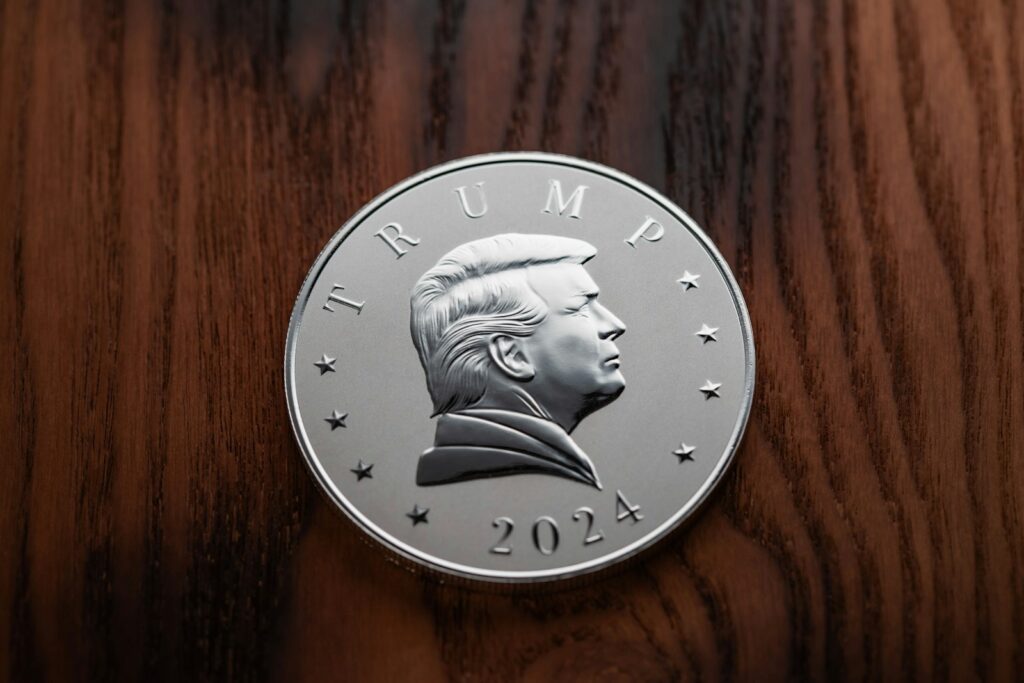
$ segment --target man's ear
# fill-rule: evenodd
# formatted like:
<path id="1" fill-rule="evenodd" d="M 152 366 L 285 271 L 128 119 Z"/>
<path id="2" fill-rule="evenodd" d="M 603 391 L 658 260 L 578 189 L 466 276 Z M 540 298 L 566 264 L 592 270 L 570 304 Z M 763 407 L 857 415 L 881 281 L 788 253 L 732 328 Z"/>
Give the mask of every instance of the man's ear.
<path id="1" fill-rule="evenodd" d="M 520 381 L 530 381 L 535 375 L 535 370 L 524 354 L 519 339 L 509 335 L 493 335 L 488 342 L 488 351 L 491 359 L 507 376 Z"/>

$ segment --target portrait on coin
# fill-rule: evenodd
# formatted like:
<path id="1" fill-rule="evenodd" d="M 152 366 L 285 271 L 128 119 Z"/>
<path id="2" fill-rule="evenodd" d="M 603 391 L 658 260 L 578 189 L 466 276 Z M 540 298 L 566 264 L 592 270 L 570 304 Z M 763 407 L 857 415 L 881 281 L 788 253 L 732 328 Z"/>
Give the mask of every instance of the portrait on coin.
<path id="1" fill-rule="evenodd" d="M 626 331 L 624 323 L 599 301 L 599 288 L 583 265 L 596 255 L 596 248 L 582 240 L 550 235 L 508 233 L 464 243 L 445 255 L 415 283 L 411 295 L 411 335 L 422 366 L 437 421 L 434 444 L 419 457 L 415 482 L 424 487 L 474 479 L 531 473 L 562 477 L 601 489 L 600 479 L 590 458 L 570 436 L 584 418 L 615 400 L 626 387 L 615 340 Z"/>

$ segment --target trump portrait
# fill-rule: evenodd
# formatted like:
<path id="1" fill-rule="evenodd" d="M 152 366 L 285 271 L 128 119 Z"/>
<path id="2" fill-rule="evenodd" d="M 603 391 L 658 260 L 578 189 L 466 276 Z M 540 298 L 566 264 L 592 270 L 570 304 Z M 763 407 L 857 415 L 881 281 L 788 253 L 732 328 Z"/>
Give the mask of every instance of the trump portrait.
<path id="1" fill-rule="evenodd" d="M 601 489 L 599 477 L 591 460 L 569 435 L 585 417 L 615 400 L 626 387 L 615 340 L 626 331 L 623 322 L 598 301 L 599 289 L 583 265 L 597 254 L 595 248 L 582 240 L 539 234 L 503 234 L 462 244 L 444 256 L 416 282 L 411 294 L 411 335 L 422 365 L 437 422 L 434 444 L 420 456 L 415 479 L 420 486 L 439 485 L 481 478 L 530 473 L 559 476 Z"/>

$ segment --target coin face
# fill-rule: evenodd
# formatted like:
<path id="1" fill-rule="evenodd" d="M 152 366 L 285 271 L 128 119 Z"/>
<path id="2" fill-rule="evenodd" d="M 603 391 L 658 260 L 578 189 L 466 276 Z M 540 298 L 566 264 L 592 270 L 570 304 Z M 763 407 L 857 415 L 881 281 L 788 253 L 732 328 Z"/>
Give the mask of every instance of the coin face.
<path id="1" fill-rule="evenodd" d="M 692 515 L 722 477 L 731 462 L 747 421 L 754 385 L 754 346 L 745 303 L 724 260 L 694 221 L 665 197 L 621 172 L 570 157 L 536 153 L 481 155 L 438 166 L 397 185 L 361 209 L 331 240 L 311 268 L 296 302 L 286 344 L 285 385 L 292 425 L 305 461 L 328 497 L 364 531 L 396 554 L 438 572 L 481 581 L 514 582 L 556 580 L 604 569 L 650 546 Z"/>

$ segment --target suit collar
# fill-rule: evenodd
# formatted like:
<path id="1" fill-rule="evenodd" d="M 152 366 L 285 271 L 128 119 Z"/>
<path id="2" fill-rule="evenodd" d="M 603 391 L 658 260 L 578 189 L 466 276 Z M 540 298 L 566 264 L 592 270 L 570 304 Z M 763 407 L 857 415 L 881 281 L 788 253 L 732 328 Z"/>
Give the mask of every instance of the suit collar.
<path id="1" fill-rule="evenodd" d="M 442 415 L 438 420 L 434 447 L 427 450 L 421 457 L 417 472 L 417 484 L 427 485 L 522 473 L 545 473 L 568 478 L 601 488 L 596 472 L 588 456 L 559 425 L 545 418 L 497 408 L 473 408 Z"/>

